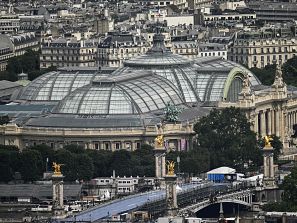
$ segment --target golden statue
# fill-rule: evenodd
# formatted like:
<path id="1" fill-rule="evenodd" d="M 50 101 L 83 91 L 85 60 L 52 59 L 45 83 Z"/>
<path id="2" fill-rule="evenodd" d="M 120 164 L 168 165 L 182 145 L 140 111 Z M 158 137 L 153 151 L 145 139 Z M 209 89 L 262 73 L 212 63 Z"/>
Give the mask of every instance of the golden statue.
<path id="1" fill-rule="evenodd" d="M 59 164 L 55 162 L 53 162 L 53 166 L 52 166 L 54 169 L 54 175 L 62 175 L 61 170 L 61 168 L 62 164 Z"/>
<path id="2" fill-rule="evenodd" d="M 271 136 L 267 136 L 267 135 L 264 137 L 265 147 L 272 147 L 271 142 L 273 139 Z"/>
<path id="3" fill-rule="evenodd" d="M 175 173 L 174 172 L 175 162 L 171 161 L 167 161 L 167 175 L 173 176 Z"/>
<path id="4" fill-rule="evenodd" d="M 164 145 L 164 136 L 162 135 L 158 135 L 155 139 L 155 143 L 157 148 L 163 147 Z"/>

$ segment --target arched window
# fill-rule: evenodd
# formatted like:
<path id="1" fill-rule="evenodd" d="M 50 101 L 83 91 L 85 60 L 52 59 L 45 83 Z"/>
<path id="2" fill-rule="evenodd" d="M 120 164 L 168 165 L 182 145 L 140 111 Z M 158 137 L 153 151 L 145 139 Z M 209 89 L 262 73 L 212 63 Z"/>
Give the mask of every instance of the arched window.
<path id="1" fill-rule="evenodd" d="M 242 88 L 242 82 L 243 82 L 241 78 L 239 77 L 235 77 L 232 82 L 228 91 L 227 97 L 227 101 L 234 102 L 238 100 L 238 94 L 241 92 Z"/>

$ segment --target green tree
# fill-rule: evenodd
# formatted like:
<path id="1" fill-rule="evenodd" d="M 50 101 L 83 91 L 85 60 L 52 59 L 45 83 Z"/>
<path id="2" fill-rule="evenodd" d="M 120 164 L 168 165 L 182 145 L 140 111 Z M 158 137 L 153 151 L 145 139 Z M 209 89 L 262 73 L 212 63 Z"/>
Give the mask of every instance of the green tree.
<path id="1" fill-rule="evenodd" d="M 286 176 L 282 185 L 282 187 L 284 191 L 284 195 L 283 197 L 284 201 L 285 201 L 292 204 L 297 204 L 297 167 L 295 167 L 288 176 Z"/>
<path id="2" fill-rule="evenodd" d="M 131 153 L 128 151 L 124 150 L 121 150 L 113 152 L 111 159 L 110 171 L 108 172 L 113 172 L 111 171 L 115 170 L 117 175 L 122 176 L 131 176 L 132 174 L 132 170 L 134 167 L 134 165 L 131 161 Z"/>
<path id="3" fill-rule="evenodd" d="M 4 71 L 0 72 L 0 80 L 2 80 L 17 81 L 18 77 L 17 76 L 19 73 L 24 72 L 28 74 L 28 76 L 29 80 L 33 80 L 39 76 L 47 72 L 54 71 L 56 70 L 56 67 L 51 67 L 44 69 L 40 69 L 40 52 L 31 50 L 29 50 L 23 55 L 14 57 L 9 59 L 8 62 L 7 66 L 6 71 Z"/>
<path id="4" fill-rule="evenodd" d="M 297 75 L 297 58 L 295 55 L 294 57 L 290 59 L 285 63 L 283 64 L 282 69 L 285 82 L 289 85 L 297 86 L 297 79 L 296 81 Z"/>
<path id="5" fill-rule="evenodd" d="M 154 153 L 153 149 L 155 149 L 151 146 L 146 144 L 143 144 L 140 148 L 136 150 L 131 153 L 131 163 L 133 164 L 132 173 L 133 176 L 154 176 L 155 174 Z"/>
<path id="6" fill-rule="evenodd" d="M 110 173 L 110 169 L 112 153 L 111 151 L 101 150 L 103 151 L 91 150 L 86 150 L 86 151 L 88 155 L 92 160 L 92 162 L 94 166 L 94 172 L 93 177 L 110 177 L 112 173 L 111 171 Z"/>
<path id="7" fill-rule="evenodd" d="M 12 180 L 15 169 L 15 168 L 17 165 L 17 164 L 19 153 L 17 149 L 17 148 L 12 147 L 8 146 L 1 146 L 0 149 L 0 181 L 3 182 L 8 182 Z"/>
<path id="8" fill-rule="evenodd" d="M 262 84 L 267 85 L 271 85 L 273 84 L 276 70 L 276 65 L 272 64 L 274 65 L 268 65 L 261 69 L 261 68 L 254 67 L 250 69 L 258 78 L 261 82 Z"/>
<path id="9" fill-rule="evenodd" d="M 245 163 L 249 163 L 251 165 L 258 165 L 261 163 L 259 145 L 256 138 L 256 134 L 251 130 L 250 125 L 244 113 L 238 108 L 231 107 L 220 110 L 215 109 L 210 112 L 209 115 L 203 117 L 195 124 L 194 129 L 197 135 L 197 148 L 206 148 L 209 153 L 210 168 L 214 168 L 223 165 L 230 166 L 242 171 Z"/>
<path id="10" fill-rule="evenodd" d="M 75 157 L 75 161 L 77 173 L 77 179 L 80 180 L 88 180 L 92 179 L 94 171 L 94 166 L 91 158 L 86 154 L 76 154 Z"/>
<path id="11" fill-rule="evenodd" d="M 288 60 L 283 64 L 282 68 L 283 74 L 283 78 L 287 85 L 290 85 L 297 86 L 297 58 L 295 55 L 294 57 Z M 275 64 L 271 64 L 273 65 L 268 65 L 263 68 L 258 68 L 254 67 L 250 69 L 259 79 L 264 85 L 272 85 L 274 81 L 275 76 L 276 66 Z"/>
<path id="12" fill-rule="evenodd" d="M 54 159 L 53 161 L 64 165 L 61 167 L 61 171 L 65 177 L 65 180 L 68 181 L 74 181 L 78 179 L 78 175 L 77 168 L 75 161 L 75 154 L 73 154 L 69 151 L 65 149 L 59 149 L 55 154 Z"/>
<path id="13" fill-rule="evenodd" d="M 55 151 L 51 148 L 48 146 L 44 144 L 40 144 L 42 145 L 38 145 L 30 147 L 29 149 L 38 151 L 39 153 L 40 151 L 42 166 L 42 170 L 45 171 L 49 171 L 52 170 L 52 164 L 54 161 Z M 47 160 L 48 158 L 48 162 L 46 165 Z M 46 166 L 47 166 L 47 170 L 46 170 Z"/>
<path id="14" fill-rule="evenodd" d="M 39 151 L 33 150 L 27 149 L 29 150 L 23 150 L 21 154 L 20 152 L 20 159 L 19 157 L 20 166 L 19 173 L 20 171 L 23 180 L 27 182 L 31 182 L 37 180 L 41 178 L 43 170 L 42 165 L 42 159 L 41 155 Z"/>

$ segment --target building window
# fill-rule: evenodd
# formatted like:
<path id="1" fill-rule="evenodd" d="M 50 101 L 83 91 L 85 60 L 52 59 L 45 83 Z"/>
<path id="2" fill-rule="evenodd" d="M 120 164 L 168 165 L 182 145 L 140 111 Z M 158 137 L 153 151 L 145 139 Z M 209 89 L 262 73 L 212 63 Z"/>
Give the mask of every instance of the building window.
<path id="1" fill-rule="evenodd" d="M 110 143 L 109 142 L 105 142 L 104 145 L 104 149 L 106 150 L 110 150 Z"/>
<path id="2" fill-rule="evenodd" d="M 99 150 L 99 144 L 97 143 L 95 143 L 95 149 L 98 150 Z"/>
<path id="3" fill-rule="evenodd" d="M 115 144 L 115 149 L 118 150 L 120 149 L 120 144 L 121 143 L 117 142 Z"/>
<path id="4" fill-rule="evenodd" d="M 139 143 L 138 141 L 136 144 L 136 149 L 140 149 L 141 145 L 140 141 Z"/>

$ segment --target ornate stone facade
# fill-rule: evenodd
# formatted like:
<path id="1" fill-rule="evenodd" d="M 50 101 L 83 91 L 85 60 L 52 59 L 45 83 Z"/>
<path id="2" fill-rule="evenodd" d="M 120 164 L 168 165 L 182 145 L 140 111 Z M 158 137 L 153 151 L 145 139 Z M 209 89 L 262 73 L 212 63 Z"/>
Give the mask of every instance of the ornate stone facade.
<path id="1" fill-rule="evenodd" d="M 243 109 L 246 113 L 247 117 L 251 124 L 251 128 L 260 136 L 271 135 L 275 135 L 280 137 L 283 143 L 285 149 L 290 148 L 291 135 L 293 135 L 293 125 L 297 123 L 297 100 L 293 96 L 295 95 L 294 88 L 292 92 L 288 92 L 287 85 L 283 82 L 282 73 L 280 67 L 278 66 L 275 76 L 275 81 L 271 87 L 263 86 L 259 89 L 255 88 L 252 90 L 247 81 L 245 81 L 238 101 L 233 103 L 229 102 L 220 102 L 218 106 L 221 108 L 233 106 Z"/>

